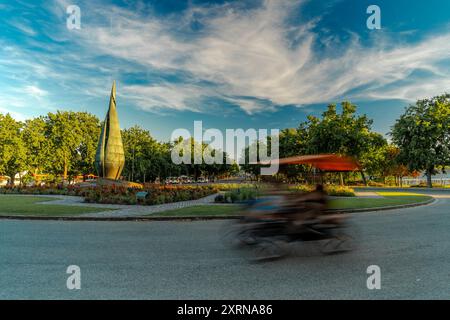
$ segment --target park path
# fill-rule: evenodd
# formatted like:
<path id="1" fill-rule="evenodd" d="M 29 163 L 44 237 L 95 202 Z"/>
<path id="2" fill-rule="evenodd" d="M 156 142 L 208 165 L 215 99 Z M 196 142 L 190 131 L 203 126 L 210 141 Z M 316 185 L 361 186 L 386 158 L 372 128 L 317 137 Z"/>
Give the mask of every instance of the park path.
<path id="1" fill-rule="evenodd" d="M 83 214 L 83 217 L 133 217 L 142 216 L 165 211 L 201 205 L 228 205 L 226 204 L 220 204 L 213 202 L 217 194 L 213 194 L 206 197 L 195 200 L 183 201 L 158 205 L 128 205 L 108 204 L 86 203 L 82 197 L 58 195 L 42 196 L 43 197 L 48 197 L 55 198 L 58 200 L 44 201 L 39 203 L 50 205 L 58 205 L 77 206 L 92 207 L 110 209 L 116 209 L 112 210 Z"/>
<path id="2" fill-rule="evenodd" d="M 367 191 L 355 191 L 355 193 L 356 197 L 373 198 L 384 198 L 384 197 L 375 192 Z"/>

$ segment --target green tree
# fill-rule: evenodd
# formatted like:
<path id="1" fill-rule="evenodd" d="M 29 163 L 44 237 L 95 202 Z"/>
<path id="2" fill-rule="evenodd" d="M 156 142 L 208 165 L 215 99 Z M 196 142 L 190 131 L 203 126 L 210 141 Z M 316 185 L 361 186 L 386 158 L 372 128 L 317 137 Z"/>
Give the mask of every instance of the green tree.
<path id="1" fill-rule="evenodd" d="M 22 135 L 24 143 L 26 147 L 26 161 L 27 169 L 34 175 L 44 172 L 50 167 L 51 163 L 50 158 L 51 152 L 49 140 L 46 134 L 46 128 L 47 124 L 45 118 L 41 116 L 33 119 L 26 120 L 23 127 Z"/>
<path id="2" fill-rule="evenodd" d="M 355 157 L 359 160 L 363 167 L 371 169 L 373 167 L 372 156 L 377 154 L 378 150 L 387 144 L 386 139 L 381 135 L 371 131 L 372 121 L 366 115 L 358 116 L 356 113 L 356 106 L 348 102 L 341 102 L 342 112 L 337 112 L 336 105 L 332 104 L 328 106 L 327 110 L 323 112 L 322 117 L 308 116 L 306 121 L 301 123 L 297 129 L 285 129 L 280 132 L 280 158 L 301 155 L 333 153 Z M 295 180 L 299 178 L 308 179 L 311 175 L 312 167 L 303 165 L 290 165 L 281 167 L 279 171 L 287 176 L 288 180 Z"/>
<path id="3" fill-rule="evenodd" d="M 307 122 L 300 126 L 308 131 L 306 149 L 307 154 L 335 153 L 361 158 L 365 152 L 366 154 L 374 144 L 382 145 L 386 143 L 384 138 L 378 133 L 371 132 L 371 126 L 373 121 L 365 115 L 359 116 L 356 115 L 356 106 L 348 102 L 341 102 L 342 112 L 337 113 L 335 104 L 329 105 L 327 111 L 324 112 L 321 119 L 310 115 Z"/>
<path id="4" fill-rule="evenodd" d="M 156 140 L 152 138 L 149 131 L 143 129 L 138 126 L 135 126 L 128 129 L 122 130 L 122 135 L 125 152 L 125 162 L 124 175 L 128 177 L 129 180 L 142 182 L 153 181 L 161 175 L 162 167 L 162 161 L 164 161 L 164 149 Z"/>
<path id="5" fill-rule="evenodd" d="M 354 157 L 360 161 L 363 167 L 364 167 L 369 154 L 374 152 L 374 149 L 379 148 L 387 143 L 383 136 L 371 131 L 372 120 L 365 115 L 359 116 L 356 115 L 356 106 L 348 102 L 341 102 L 342 112 L 338 114 L 334 104 L 328 106 L 328 108 L 322 115 L 322 119 L 312 116 L 308 116 L 308 121 L 300 126 L 300 129 L 307 131 L 307 137 L 306 150 L 307 154 L 335 153 Z M 341 184 L 343 184 L 343 179 L 341 173 Z M 365 183 L 365 178 L 363 173 L 362 177 Z"/>
<path id="6" fill-rule="evenodd" d="M 4 115 L 0 114 L 0 173 L 10 177 L 9 183 L 14 185 L 14 179 L 16 174 L 22 172 L 26 167 L 26 151 L 22 136 L 22 123 L 14 119 L 8 114 Z"/>
<path id="7" fill-rule="evenodd" d="M 69 175 L 93 172 L 94 170 L 95 152 L 100 130 L 100 123 L 97 117 L 91 114 L 84 112 L 58 111 L 55 113 L 49 113 L 46 118 L 47 128 L 46 134 L 49 140 L 51 152 L 51 170 L 56 174 L 62 174 L 65 181 Z"/>
<path id="8" fill-rule="evenodd" d="M 279 154 L 280 158 L 292 157 L 293 156 L 303 155 L 307 153 L 308 134 L 307 125 L 303 124 L 296 128 L 290 128 L 284 129 L 280 131 L 279 140 Z M 299 165 L 284 165 L 279 168 L 279 172 L 284 175 L 285 175 L 288 180 L 294 182 L 301 180 L 307 179 L 311 172 L 311 166 Z"/>
<path id="9" fill-rule="evenodd" d="M 399 161 L 407 166 L 410 171 L 425 171 L 427 178 L 427 186 L 432 188 L 432 175 L 434 175 L 439 167 L 443 168 L 450 163 L 450 93 L 428 99 L 418 100 L 415 105 L 410 105 L 396 122 L 392 129 L 391 133 L 393 142 L 400 148 Z"/>
<path id="10" fill-rule="evenodd" d="M 367 137 L 368 141 L 367 147 L 362 154 L 361 153 L 358 160 L 365 170 L 370 176 L 378 176 L 383 178 L 386 177 L 386 173 L 389 166 L 393 165 L 393 159 L 389 158 L 390 145 L 387 143 L 386 139 L 379 134 L 371 132 Z"/>
<path id="11" fill-rule="evenodd" d="M 99 120 L 96 116 L 86 112 L 78 112 L 74 114 L 79 127 L 78 132 L 81 138 L 80 142 L 76 149 L 76 153 L 73 158 L 73 174 L 82 174 L 84 177 L 88 174 L 92 174 L 96 172 L 95 165 L 95 156 L 101 129 L 101 124 Z"/>

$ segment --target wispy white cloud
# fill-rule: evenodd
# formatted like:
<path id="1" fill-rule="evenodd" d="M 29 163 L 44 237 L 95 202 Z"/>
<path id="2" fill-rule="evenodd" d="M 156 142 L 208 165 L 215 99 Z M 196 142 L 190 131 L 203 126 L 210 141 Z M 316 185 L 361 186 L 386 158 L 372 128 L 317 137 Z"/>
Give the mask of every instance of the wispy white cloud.
<path id="1" fill-rule="evenodd" d="M 17 21 L 10 21 L 7 23 L 19 30 L 23 33 L 29 36 L 34 36 L 37 34 L 36 30 L 35 30 L 25 22 Z"/>
<path id="2" fill-rule="evenodd" d="M 285 23 L 293 10 L 301 7 L 302 1 L 267 1 L 259 8 L 248 10 L 237 10 L 231 5 L 194 8 L 186 11 L 183 16 L 149 19 L 121 8 L 115 8 L 114 13 L 115 18 L 113 27 L 102 25 L 88 25 L 86 32 L 80 34 L 80 44 L 114 57 L 138 63 L 142 66 L 168 72 L 179 70 L 188 73 L 193 81 L 206 81 L 214 85 L 214 90 L 207 86 L 188 83 L 165 85 L 137 85 L 127 88 L 143 109 L 162 108 L 185 109 L 191 107 L 188 102 L 197 97 L 211 95 L 238 103 L 242 109 L 249 113 L 267 110 L 267 104 L 259 104 L 260 100 L 269 101 L 274 105 L 295 105 L 328 102 L 339 98 L 398 99 L 413 100 L 426 95 L 437 94 L 448 88 L 448 74 L 438 67 L 439 63 L 450 57 L 450 32 L 425 39 L 420 43 L 395 45 L 385 38 L 370 47 L 363 46 L 356 34 L 341 52 L 330 57 L 319 58 L 314 52 L 314 44 L 318 37 L 312 30 L 319 18 L 309 21 L 304 21 L 297 27 Z M 433 77 L 429 84 L 421 84 L 422 79 L 401 84 L 396 83 L 410 76 L 416 70 L 428 70 Z M 195 14 L 200 12 L 196 18 L 203 28 L 197 33 L 184 38 L 179 26 L 185 26 Z M 233 97 L 248 96 L 257 100 L 229 99 Z M 349 93 L 359 87 L 365 87 L 356 93 Z M 332 40 L 328 40 L 329 45 L 335 44 Z"/>
<path id="3" fill-rule="evenodd" d="M 23 88 L 23 92 L 35 98 L 39 99 L 47 95 L 48 93 L 48 92 L 34 85 L 28 85 Z"/>
<path id="4" fill-rule="evenodd" d="M 199 106 L 195 106 L 195 102 L 188 107 L 189 100 L 194 100 L 201 97 L 205 92 L 198 87 L 187 85 L 174 85 L 166 83 L 167 84 L 153 85 L 155 86 L 147 85 L 146 86 L 140 85 L 132 85 L 124 86 L 121 90 L 124 99 L 127 99 L 134 102 L 138 107 L 146 111 L 150 105 L 152 107 L 180 110 L 200 111 Z"/>

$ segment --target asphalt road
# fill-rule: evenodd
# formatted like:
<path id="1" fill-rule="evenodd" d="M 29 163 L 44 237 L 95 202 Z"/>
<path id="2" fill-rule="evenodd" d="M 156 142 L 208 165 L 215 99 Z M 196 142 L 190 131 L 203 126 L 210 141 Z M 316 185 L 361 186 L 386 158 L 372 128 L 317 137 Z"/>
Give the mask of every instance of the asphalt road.
<path id="1" fill-rule="evenodd" d="M 302 243 L 292 244 L 290 256 L 282 260 L 257 264 L 249 262 L 236 251 L 226 247 L 220 240 L 219 231 L 225 221 L 181 222 L 84 222 L 0 220 L 0 299 L 254 299 L 440 299 L 450 299 L 450 198 L 438 198 L 434 203 L 426 206 L 380 212 L 354 214 L 352 220 L 358 231 L 359 248 L 351 253 L 323 256 L 313 246 Z M 66 286 L 66 270 L 69 265 L 78 265 L 81 269 L 81 290 L 69 290 Z M 367 268 L 370 264 L 381 267 L 381 290 L 370 290 L 366 288 Z M 449 191 L 431 191 L 444 197 L 450 195 Z"/>

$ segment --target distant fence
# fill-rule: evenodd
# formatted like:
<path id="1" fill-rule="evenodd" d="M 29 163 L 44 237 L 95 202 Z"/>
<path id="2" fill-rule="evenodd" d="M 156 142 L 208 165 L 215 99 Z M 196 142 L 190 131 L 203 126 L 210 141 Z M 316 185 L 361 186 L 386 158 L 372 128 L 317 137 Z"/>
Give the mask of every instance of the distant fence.
<path id="1" fill-rule="evenodd" d="M 414 185 L 425 184 L 428 182 L 427 181 L 426 177 L 423 177 L 419 178 L 404 178 L 402 179 L 402 183 L 406 185 Z M 433 178 L 431 179 L 433 184 L 446 185 L 450 185 L 450 178 Z"/>

